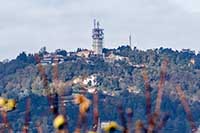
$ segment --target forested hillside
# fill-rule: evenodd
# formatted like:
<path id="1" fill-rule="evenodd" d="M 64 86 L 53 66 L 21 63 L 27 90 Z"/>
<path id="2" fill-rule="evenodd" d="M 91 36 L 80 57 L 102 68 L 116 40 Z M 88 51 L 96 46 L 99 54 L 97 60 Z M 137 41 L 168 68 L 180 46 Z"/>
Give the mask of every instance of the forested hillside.
<path id="1" fill-rule="evenodd" d="M 158 85 L 161 78 L 160 72 L 162 63 L 165 59 L 168 63 L 166 68 L 166 72 L 164 86 L 164 91 L 161 106 L 162 112 L 168 112 L 170 116 L 165 127 L 163 129 L 164 132 L 189 132 L 190 128 L 186 115 L 176 90 L 176 85 L 179 84 L 183 90 L 192 112 L 196 126 L 200 125 L 200 57 L 200 53 L 196 54 L 194 51 L 188 50 L 176 51 L 167 48 L 151 49 L 144 51 L 136 48 L 132 49 L 128 46 L 122 46 L 116 49 L 104 49 L 103 51 L 105 55 L 104 57 L 98 56 L 91 56 L 88 58 L 81 57 L 76 55 L 67 56 L 66 51 L 64 52 L 65 62 L 58 65 L 58 79 L 64 82 L 68 82 L 80 77 L 88 77 L 92 75 L 96 75 L 96 82 L 95 87 L 98 88 L 100 101 L 99 103 L 100 117 L 102 121 L 115 120 L 119 121 L 117 111 L 113 113 L 113 108 L 117 108 L 118 103 L 122 103 L 124 109 L 128 107 L 134 109 L 134 114 L 133 121 L 140 119 L 146 122 L 145 111 L 145 82 L 143 78 L 144 69 L 147 73 L 150 86 L 152 102 L 152 112 L 155 107 L 155 103 L 158 91 Z M 6 63 L 0 62 L 0 92 L 2 96 L 15 98 L 19 101 L 20 109 L 19 108 L 8 116 L 12 124 L 14 123 L 18 116 L 13 115 L 19 112 L 23 112 L 25 109 L 22 104 L 27 97 L 27 96 L 38 97 L 42 104 L 36 104 L 37 100 L 32 100 L 32 119 L 34 123 L 40 115 L 44 115 L 44 119 L 52 119 L 47 117 L 47 114 L 40 114 L 41 109 L 47 109 L 47 102 L 45 98 L 43 82 L 38 70 L 38 65 L 33 54 L 27 54 L 23 52 L 16 58 Z M 69 124 L 70 130 L 73 130 L 77 119 L 77 107 L 69 103 L 67 106 L 67 111 L 69 119 Z M 47 75 L 48 83 L 51 84 L 53 80 L 53 65 L 44 65 L 45 71 Z M 66 89 L 70 89 L 70 93 L 77 93 L 83 88 L 78 84 L 74 84 Z M 111 54 L 120 58 L 110 60 L 109 56 Z M 86 87 L 90 88 L 93 85 L 89 81 Z M 13 124 L 16 129 L 21 127 L 17 123 Z M 93 110 L 89 110 L 89 120 L 92 119 L 91 112 Z M 22 120 L 23 115 L 20 115 L 18 121 Z M 90 94 L 86 95 L 91 98 Z M 51 125 L 50 121 L 47 125 Z M 41 53 L 39 56 L 43 56 Z"/>

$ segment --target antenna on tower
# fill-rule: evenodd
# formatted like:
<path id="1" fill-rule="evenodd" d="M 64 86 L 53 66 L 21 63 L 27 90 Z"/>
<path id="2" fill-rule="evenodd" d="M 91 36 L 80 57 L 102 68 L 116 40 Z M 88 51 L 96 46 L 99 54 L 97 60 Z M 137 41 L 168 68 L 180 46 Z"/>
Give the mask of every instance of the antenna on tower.
<path id="1" fill-rule="evenodd" d="M 96 19 L 94 19 L 94 28 L 96 28 Z"/>
<path id="2" fill-rule="evenodd" d="M 97 26 L 98 30 L 100 25 L 99 22 L 100 21 L 97 21 Z"/>
<path id="3" fill-rule="evenodd" d="M 129 38 L 129 45 L 131 49 L 132 47 L 132 38 L 130 33 Z"/>

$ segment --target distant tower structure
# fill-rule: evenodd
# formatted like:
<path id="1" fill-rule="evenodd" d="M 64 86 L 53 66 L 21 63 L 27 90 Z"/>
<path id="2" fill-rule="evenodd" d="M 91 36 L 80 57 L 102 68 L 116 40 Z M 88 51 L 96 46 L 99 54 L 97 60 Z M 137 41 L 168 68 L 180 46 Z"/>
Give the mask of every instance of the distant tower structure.
<path id="1" fill-rule="evenodd" d="M 129 45 L 131 49 L 132 47 L 132 38 L 130 33 L 129 38 Z"/>
<path id="2" fill-rule="evenodd" d="M 103 30 L 105 29 L 101 29 L 100 26 L 99 22 L 97 20 L 97 23 L 95 19 L 94 22 L 94 27 L 92 31 L 93 45 L 92 45 L 94 53 L 94 54 L 101 55 L 102 55 L 103 43 L 104 35 Z"/>

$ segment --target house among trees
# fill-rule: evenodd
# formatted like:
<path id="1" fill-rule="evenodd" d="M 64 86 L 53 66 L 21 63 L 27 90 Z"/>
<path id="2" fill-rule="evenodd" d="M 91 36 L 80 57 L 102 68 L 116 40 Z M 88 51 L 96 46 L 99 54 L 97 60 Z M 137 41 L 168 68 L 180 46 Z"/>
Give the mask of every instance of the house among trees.
<path id="1" fill-rule="evenodd" d="M 122 60 L 127 60 L 128 61 L 129 60 L 128 57 L 124 57 L 119 55 L 115 55 L 112 51 L 111 54 L 110 54 L 105 58 L 107 62 L 112 62 Z"/>
<path id="2" fill-rule="evenodd" d="M 76 53 L 77 56 L 85 58 L 89 58 L 90 56 L 90 55 L 94 54 L 94 51 L 89 50 L 85 49 L 86 50 L 82 50 Z"/>
<path id="3" fill-rule="evenodd" d="M 59 64 L 64 62 L 64 56 L 63 55 L 51 54 L 47 54 L 45 55 L 44 55 L 41 61 L 41 64 L 44 65 L 52 64 L 56 62 L 59 63 Z"/>

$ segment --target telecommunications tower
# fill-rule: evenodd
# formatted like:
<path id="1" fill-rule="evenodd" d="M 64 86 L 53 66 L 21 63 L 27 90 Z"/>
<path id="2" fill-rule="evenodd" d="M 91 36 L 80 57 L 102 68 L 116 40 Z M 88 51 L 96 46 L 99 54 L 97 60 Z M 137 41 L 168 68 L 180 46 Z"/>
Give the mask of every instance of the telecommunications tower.
<path id="1" fill-rule="evenodd" d="M 98 21 L 96 23 L 96 20 L 94 20 L 94 27 L 92 31 L 92 36 L 93 42 L 92 46 L 93 48 L 94 54 L 101 55 L 102 55 L 103 43 L 104 35 L 103 30 L 105 29 L 101 29 L 100 26 L 100 25 Z"/>

